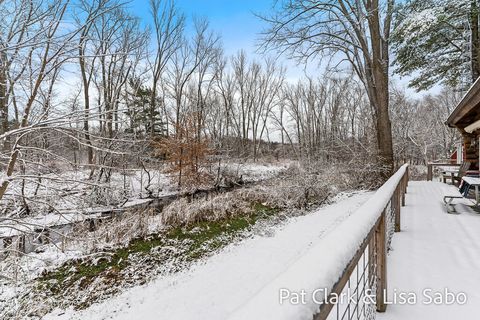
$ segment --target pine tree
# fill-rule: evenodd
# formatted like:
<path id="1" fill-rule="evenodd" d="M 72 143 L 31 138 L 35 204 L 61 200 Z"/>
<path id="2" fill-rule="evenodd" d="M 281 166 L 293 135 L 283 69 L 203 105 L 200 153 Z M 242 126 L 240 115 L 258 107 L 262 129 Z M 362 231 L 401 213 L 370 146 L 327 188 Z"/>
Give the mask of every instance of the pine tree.
<path id="1" fill-rule="evenodd" d="M 140 133 L 146 135 L 151 134 L 155 137 L 163 137 L 167 135 L 165 123 L 159 110 L 151 106 L 151 101 L 152 89 L 141 84 L 141 80 L 137 78 L 129 80 L 129 85 L 131 89 L 129 106 L 127 114 L 130 118 L 130 127 L 127 131 L 131 132 Z M 160 105 L 159 101 L 156 105 Z M 158 97 L 157 100 L 161 100 Z"/>
<path id="2" fill-rule="evenodd" d="M 397 23 L 392 40 L 396 58 L 394 63 L 397 67 L 396 72 L 401 75 L 415 75 L 409 86 L 422 90 L 430 88 L 439 82 L 452 87 L 467 87 L 477 79 L 480 73 L 479 54 L 480 43 L 479 38 L 479 27 L 478 2 L 474 0 L 411 0 L 398 11 Z"/>

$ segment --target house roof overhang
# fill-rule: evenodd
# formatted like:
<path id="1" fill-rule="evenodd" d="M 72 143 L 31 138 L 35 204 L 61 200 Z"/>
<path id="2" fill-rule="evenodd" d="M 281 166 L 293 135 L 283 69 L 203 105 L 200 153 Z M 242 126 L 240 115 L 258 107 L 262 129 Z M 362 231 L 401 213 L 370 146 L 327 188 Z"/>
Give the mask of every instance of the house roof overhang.
<path id="1" fill-rule="evenodd" d="M 467 92 L 462 99 L 455 108 L 446 121 L 446 124 L 450 127 L 455 127 L 461 130 L 470 125 L 476 121 L 480 119 L 480 77 L 474 83 Z"/>

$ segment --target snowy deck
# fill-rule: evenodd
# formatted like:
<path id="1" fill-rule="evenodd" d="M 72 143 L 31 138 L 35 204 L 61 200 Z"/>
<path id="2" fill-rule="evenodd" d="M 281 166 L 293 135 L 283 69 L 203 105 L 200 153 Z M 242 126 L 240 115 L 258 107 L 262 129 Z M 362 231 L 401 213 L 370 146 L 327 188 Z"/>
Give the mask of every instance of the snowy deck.
<path id="1" fill-rule="evenodd" d="M 478 312 L 480 304 L 480 293 L 478 289 L 480 284 L 480 214 L 476 214 L 468 205 L 458 204 L 456 208 L 460 215 L 453 215 L 447 214 L 442 202 L 442 197 L 449 189 L 454 187 L 438 182 L 410 181 L 406 201 L 406 207 L 402 207 L 402 232 L 395 234 L 393 242 L 393 250 L 388 257 L 388 292 L 389 300 L 393 302 L 394 292 L 398 297 L 401 292 L 414 292 L 417 296 L 418 300 L 416 304 L 398 304 L 389 305 L 385 314 L 379 314 L 378 319 L 396 320 L 401 319 L 466 319 L 478 319 Z M 422 293 L 426 288 L 433 291 L 424 293 L 431 298 L 435 292 L 442 292 L 443 296 L 446 289 L 453 293 L 465 293 L 468 299 L 466 304 L 441 305 L 427 304 L 430 300 Z M 463 203 L 471 205 L 467 200 L 458 200 L 453 203 Z"/>

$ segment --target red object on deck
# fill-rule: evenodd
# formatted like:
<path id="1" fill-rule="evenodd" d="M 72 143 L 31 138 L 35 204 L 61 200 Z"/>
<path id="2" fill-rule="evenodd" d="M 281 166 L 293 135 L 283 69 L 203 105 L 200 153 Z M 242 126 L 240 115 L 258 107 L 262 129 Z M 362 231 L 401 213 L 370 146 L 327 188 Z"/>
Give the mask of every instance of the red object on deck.
<path id="1" fill-rule="evenodd" d="M 457 151 L 454 151 L 450 157 L 451 160 L 455 160 L 456 162 L 457 158 Z"/>

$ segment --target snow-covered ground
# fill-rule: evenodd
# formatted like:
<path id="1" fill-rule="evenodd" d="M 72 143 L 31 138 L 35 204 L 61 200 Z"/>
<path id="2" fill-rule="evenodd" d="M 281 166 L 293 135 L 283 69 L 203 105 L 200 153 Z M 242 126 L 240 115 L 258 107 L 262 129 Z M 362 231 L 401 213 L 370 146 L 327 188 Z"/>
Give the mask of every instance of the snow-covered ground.
<path id="1" fill-rule="evenodd" d="M 95 217 L 103 212 L 119 207 L 123 208 L 148 202 L 147 185 L 153 197 L 159 197 L 172 195 L 178 192 L 168 175 L 159 170 L 149 170 L 150 182 L 146 171 L 138 169 L 126 171 L 125 175 L 120 172 L 113 172 L 109 183 L 100 183 L 88 181 L 88 171 L 69 171 L 53 174 L 48 174 L 42 177 L 41 184 L 37 191 L 38 181 L 34 179 L 26 183 L 25 190 L 32 208 L 32 216 L 19 219 L 0 219 L 0 237 L 8 237 L 24 232 L 31 232 L 35 229 L 41 229 L 46 226 L 62 225 Z M 228 162 L 222 165 L 222 170 L 243 177 L 244 181 L 260 181 L 275 177 L 287 168 L 290 163 L 286 162 L 273 164 Z M 12 195 L 21 195 L 21 184 L 17 181 L 11 184 L 8 193 Z M 9 201 L 0 202 L 0 209 L 4 206 L 14 207 L 22 204 L 14 197 L 15 201 Z M 102 188 L 92 189 L 92 185 L 98 185 Z"/>
<path id="2" fill-rule="evenodd" d="M 382 190 L 374 198 L 368 193 L 362 193 L 323 208 L 310 215 L 294 218 L 274 233 L 271 237 L 257 236 L 230 247 L 213 257 L 187 271 L 161 278 L 144 286 L 132 288 L 113 298 L 82 311 L 56 310 L 45 319 L 230 319 L 268 319 L 263 306 L 255 305 L 255 297 L 259 297 L 281 279 L 301 261 L 346 226 L 364 216 L 364 209 L 372 209 L 388 192 Z M 446 213 L 442 199 L 444 195 L 454 193 L 456 188 L 439 182 L 410 181 L 405 205 L 402 209 L 402 231 L 393 237 L 393 248 L 388 257 L 388 306 L 386 314 L 376 314 L 379 320 L 422 320 L 426 319 L 445 320 L 456 319 L 477 320 L 480 303 L 479 283 L 477 274 L 480 269 L 480 216 L 471 208 L 468 200 L 455 200 L 458 215 Z M 322 266 L 317 263 L 308 267 L 323 271 Z M 254 309 L 260 313 L 248 313 L 253 300 Z M 282 313 L 280 318 L 300 318 L 286 316 Z M 277 309 L 272 314 L 279 315 Z M 294 309 L 286 308 L 287 313 Z M 273 306 L 267 303 L 268 309 Z"/>
<path id="3" fill-rule="evenodd" d="M 371 197 L 371 193 L 358 193 L 351 197 L 338 199 L 335 204 L 322 208 L 312 214 L 293 218 L 270 236 L 258 235 L 237 245 L 231 245 L 220 253 L 186 271 L 161 278 L 144 286 L 129 289 L 120 295 L 82 311 L 64 310 L 56 310 L 44 319 L 177 319 L 185 320 L 192 319 L 225 319 L 236 311 L 266 286 L 286 270 L 328 234 L 349 217 L 364 203 Z"/>
<path id="4" fill-rule="evenodd" d="M 269 163 L 240 163 L 232 162 L 224 165 L 225 169 L 236 173 L 240 176 L 242 176 L 245 181 L 258 181 L 267 179 L 275 177 L 283 171 L 288 168 L 290 162 L 285 162 L 273 164 Z"/>
<path id="5" fill-rule="evenodd" d="M 450 320 L 454 319 L 471 320 L 479 319 L 480 301 L 480 293 L 478 289 L 480 284 L 480 215 L 467 206 L 473 204 L 467 200 L 455 200 L 457 210 L 460 214 L 447 214 L 442 201 L 443 195 L 452 193 L 453 187 L 439 182 L 413 181 L 409 183 L 406 201 L 407 205 L 402 210 L 402 232 L 395 234 L 393 241 L 393 249 L 388 258 L 388 291 L 389 301 L 393 302 L 395 293 L 399 302 L 400 293 L 407 293 L 417 297 L 417 303 L 411 304 L 403 304 L 399 303 L 387 306 L 387 312 L 378 316 L 379 320 L 424 320 L 428 319 L 443 320 Z M 450 305 L 430 303 L 433 296 L 443 297 L 444 303 L 448 292 L 463 300 L 462 293 L 468 298 L 466 304 L 456 303 Z"/>

